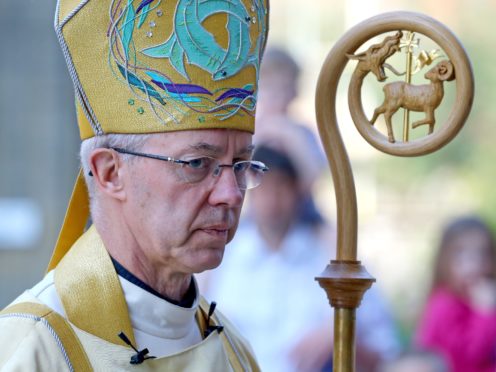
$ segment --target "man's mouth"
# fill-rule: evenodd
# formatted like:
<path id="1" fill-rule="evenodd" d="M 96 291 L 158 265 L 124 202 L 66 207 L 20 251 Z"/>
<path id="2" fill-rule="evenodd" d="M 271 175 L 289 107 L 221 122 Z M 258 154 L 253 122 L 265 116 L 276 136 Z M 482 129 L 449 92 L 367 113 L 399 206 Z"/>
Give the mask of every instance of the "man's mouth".
<path id="1" fill-rule="evenodd" d="M 227 237 L 228 232 L 229 230 L 229 226 L 222 224 L 223 225 L 218 225 L 208 226 L 200 228 L 200 230 L 212 236 L 219 237 L 223 237 L 221 238 Z"/>

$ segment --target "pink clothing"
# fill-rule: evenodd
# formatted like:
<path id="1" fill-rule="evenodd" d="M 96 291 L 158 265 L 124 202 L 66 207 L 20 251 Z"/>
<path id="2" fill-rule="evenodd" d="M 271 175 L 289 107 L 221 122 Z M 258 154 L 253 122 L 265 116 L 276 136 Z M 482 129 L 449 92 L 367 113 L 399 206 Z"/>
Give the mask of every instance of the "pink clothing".
<path id="1" fill-rule="evenodd" d="M 444 355 L 453 372 L 477 372 L 496 371 L 496 309 L 485 313 L 475 310 L 465 301 L 446 289 L 438 288 L 432 292 L 429 298 L 418 328 L 416 338 L 417 346 L 437 352 Z"/>

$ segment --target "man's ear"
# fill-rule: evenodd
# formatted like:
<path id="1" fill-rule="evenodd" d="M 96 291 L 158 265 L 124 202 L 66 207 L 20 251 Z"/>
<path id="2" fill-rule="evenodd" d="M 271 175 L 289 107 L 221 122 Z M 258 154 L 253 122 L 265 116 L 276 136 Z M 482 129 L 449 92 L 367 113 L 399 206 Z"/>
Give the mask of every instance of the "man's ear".
<path id="1" fill-rule="evenodd" d="M 107 148 L 98 148 L 93 150 L 89 158 L 89 164 L 95 184 L 101 191 L 111 197 L 122 201 L 126 197 L 123 179 L 123 162 L 115 151 Z"/>

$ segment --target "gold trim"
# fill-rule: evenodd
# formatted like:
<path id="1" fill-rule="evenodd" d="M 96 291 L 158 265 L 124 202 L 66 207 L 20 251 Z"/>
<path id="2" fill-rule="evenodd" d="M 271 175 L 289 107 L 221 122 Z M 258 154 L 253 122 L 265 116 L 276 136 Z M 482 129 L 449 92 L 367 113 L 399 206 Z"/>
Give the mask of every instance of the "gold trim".
<path id="1" fill-rule="evenodd" d="M 80 168 L 76 181 L 59 236 L 47 269 L 47 272 L 53 270 L 76 241 L 83 233 L 89 216 L 89 199 L 82 171 Z"/>
<path id="2" fill-rule="evenodd" d="M 225 326 L 220 335 L 224 348 L 224 349 L 227 354 L 230 364 L 234 371 L 243 371 L 247 369 L 243 367 L 242 358 L 235 350 L 235 346 L 231 343 L 226 333 L 227 331 Z M 204 331 L 207 327 L 206 319 L 208 319 L 209 303 L 201 296 L 196 317 L 200 330 L 203 336 Z M 217 325 L 222 325 L 215 316 L 211 316 L 210 321 Z"/>
<path id="3" fill-rule="evenodd" d="M 121 331 L 126 334 L 133 344 L 136 344 L 127 306 L 119 280 L 109 255 L 95 227 L 93 225 L 85 234 L 81 236 L 57 266 L 54 277 L 56 289 L 63 305 L 68 319 L 77 327 L 87 332 L 114 344 L 123 345 L 118 335 Z"/>

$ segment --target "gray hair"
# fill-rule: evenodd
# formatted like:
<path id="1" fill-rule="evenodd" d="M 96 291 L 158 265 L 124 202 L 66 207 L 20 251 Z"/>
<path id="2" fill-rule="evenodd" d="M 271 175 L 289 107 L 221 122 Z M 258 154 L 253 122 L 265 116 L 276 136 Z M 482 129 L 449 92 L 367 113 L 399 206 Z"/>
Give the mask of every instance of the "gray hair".
<path id="1" fill-rule="evenodd" d="M 93 177 L 89 175 L 90 173 L 89 158 L 94 149 L 117 147 L 133 151 L 139 151 L 145 144 L 152 134 L 104 134 L 106 135 L 96 136 L 85 140 L 81 143 L 80 150 L 80 161 L 88 191 L 90 202 L 90 209 L 93 213 L 96 205 L 95 190 L 95 185 Z M 128 161 L 132 157 L 129 155 L 122 155 L 124 161 Z"/>

